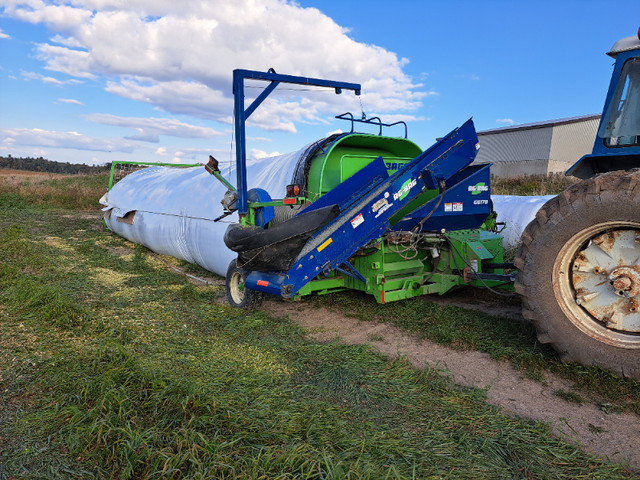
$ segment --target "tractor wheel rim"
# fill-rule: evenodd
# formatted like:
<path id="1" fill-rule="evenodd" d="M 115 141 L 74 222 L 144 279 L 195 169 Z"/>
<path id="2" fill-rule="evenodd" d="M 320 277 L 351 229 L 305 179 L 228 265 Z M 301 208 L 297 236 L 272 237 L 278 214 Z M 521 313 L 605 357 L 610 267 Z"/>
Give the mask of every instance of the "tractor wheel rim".
<path id="1" fill-rule="evenodd" d="M 640 348 L 640 312 L 638 306 L 640 302 L 640 268 L 637 263 L 640 258 L 640 224 L 632 222 L 609 222 L 595 225 L 576 234 L 568 241 L 560 252 L 555 263 L 553 274 L 553 282 L 558 302 L 570 321 L 587 334 L 603 342 L 625 348 Z"/>
<path id="2" fill-rule="evenodd" d="M 245 294 L 244 293 L 244 283 L 242 275 L 237 271 L 232 273 L 229 280 L 229 291 L 231 296 L 233 300 L 236 304 L 240 304 L 243 302 Z"/>

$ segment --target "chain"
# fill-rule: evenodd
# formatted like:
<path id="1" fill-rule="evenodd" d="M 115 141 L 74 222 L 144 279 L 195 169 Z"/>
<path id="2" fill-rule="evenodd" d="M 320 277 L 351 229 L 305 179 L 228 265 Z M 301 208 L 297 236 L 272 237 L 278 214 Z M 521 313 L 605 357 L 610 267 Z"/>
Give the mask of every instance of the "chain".
<path id="1" fill-rule="evenodd" d="M 358 98 L 360 103 L 362 118 L 361 116 L 361 120 L 366 120 L 366 116 L 363 105 L 362 99 L 362 95 L 359 95 Z"/>

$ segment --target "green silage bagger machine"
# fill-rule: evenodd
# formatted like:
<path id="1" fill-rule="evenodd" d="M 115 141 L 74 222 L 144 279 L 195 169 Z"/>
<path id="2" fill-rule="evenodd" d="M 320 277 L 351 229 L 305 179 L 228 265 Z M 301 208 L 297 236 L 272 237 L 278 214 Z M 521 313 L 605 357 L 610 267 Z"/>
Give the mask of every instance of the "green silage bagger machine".
<path id="1" fill-rule="evenodd" d="M 221 177 L 216 161 L 212 158 L 207 169 L 229 187 L 223 203 L 226 215 L 238 210 L 240 222 L 229 226 L 224 239 L 227 247 L 238 253 L 237 261 L 232 261 L 227 274 L 227 290 L 230 304 L 242 307 L 256 307 L 263 293 L 294 300 L 310 293 L 322 294 L 348 289 L 364 291 L 383 303 L 434 293 L 440 294 L 463 285 L 494 287 L 510 286 L 514 277 L 504 271 L 513 265 L 504 264 L 502 242 L 491 206 L 489 165 L 471 165 L 479 146 L 473 123 L 469 120 L 424 151 L 408 139 L 404 122 L 385 124 L 378 117 L 357 119 L 349 113 L 336 117 L 350 122 L 351 132 L 329 136 L 311 145 L 298 159 L 294 175 L 282 199 L 273 200 L 263 188 L 247 190 L 244 127 L 245 120 L 280 82 L 309 85 L 360 92 L 360 85 L 264 72 L 235 70 L 234 78 L 237 148 L 237 190 Z M 244 79 L 264 80 L 269 86 L 249 107 L 244 108 Z M 404 127 L 404 137 L 383 136 L 383 129 Z M 355 126 L 364 124 L 378 130 L 378 134 L 356 133 Z"/>
<path id="2" fill-rule="evenodd" d="M 562 360 L 598 365 L 640 380 L 640 133 L 640 33 L 618 41 L 609 53 L 616 61 L 593 151 L 574 165 L 567 173 L 583 179 L 544 205 L 524 232 L 514 264 L 504 263 L 502 240 L 491 201 L 489 165 L 471 165 L 479 145 L 473 123 L 469 120 L 424 151 L 405 138 L 382 136 L 384 124 L 380 119 L 355 119 L 350 113 L 338 116 L 351 122 L 351 132 L 328 137 L 311 145 L 298 160 L 295 174 L 282 198 L 274 200 L 262 188 L 247 190 L 244 122 L 279 83 L 312 85 L 360 93 L 360 85 L 244 70 L 234 71 L 237 189 L 223 179 L 213 158 L 207 168 L 230 188 L 222 202 L 226 215 L 238 211 L 239 223 L 228 226 L 224 243 L 239 256 L 229 266 L 226 278 L 229 303 L 241 307 L 256 307 L 264 293 L 292 300 L 311 293 L 322 294 L 347 289 L 364 291 L 382 303 L 451 290 L 466 285 L 508 289 L 515 278 L 515 289 L 523 298 L 523 316 L 534 323 L 540 342 L 552 344 Z M 268 86 L 247 109 L 244 105 L 244 79 L 268 81 Z M 354 133 L 354 126 L 364 124 L 380 129 L 377 134 Z"/>

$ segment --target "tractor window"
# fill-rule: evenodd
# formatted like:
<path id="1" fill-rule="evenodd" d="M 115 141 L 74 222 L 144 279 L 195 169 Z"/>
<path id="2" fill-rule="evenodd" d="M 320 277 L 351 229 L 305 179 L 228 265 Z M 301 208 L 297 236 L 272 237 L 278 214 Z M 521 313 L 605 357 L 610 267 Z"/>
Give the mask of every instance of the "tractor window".
<path id="1" fill-rule="evenodd" d="M 606 113 L 605 119 L 601 124 L 599 136 L 604 139 L 605 145 L 611 147 L 620 147 L 640 144 L 640 57 L 635 57 L 627 61 L 623 67 L 619 82 L 612 100 Z"/>

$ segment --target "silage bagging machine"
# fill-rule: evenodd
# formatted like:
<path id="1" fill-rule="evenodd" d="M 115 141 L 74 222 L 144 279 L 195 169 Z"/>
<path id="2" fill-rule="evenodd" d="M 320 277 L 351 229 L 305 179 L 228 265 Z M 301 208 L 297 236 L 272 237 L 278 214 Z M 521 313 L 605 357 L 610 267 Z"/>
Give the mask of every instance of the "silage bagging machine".
<path id="1" fill-rule="evenodd" d="M 217 161 L 211 157 L 206 169 L 223 183 L 222 214 L 216 220 L 238 213 L 238 221 L 225 227 L 204 217 L 211 208 L 207 200 L 197 203 L 199 215 L 185 215 L 182 201 L 167 197 L 158 214 L 147 211 L 136 195 L 159 201 L 154 185 L 145 185 L 143 174 L 131 180 L 128 191 L 105 200 L 105 222 L 118 233 L 162 253 L 170 254 L 222 273 L 232 253 L 216 246 L 218 237 L 237 255 L 226 271 L 227 298 L 232 306 L 250 308 L 258 306 L 264 293 L 292 300 L 311 294 L 322 294 L 349 289 L 366 292 L 382 303 L 448 291 L 466 285 L 506 290 L 513 285 L 523 299 L 523 316 L 535 325 L 540 342 L 552 344 L 563 361 L 576 361 L 586 365 L 596 364 L 640 380 L 640 114 L 640 33 L 619 41 L 608 54 L 616 60 L 593 150 L 567 172 L 582 180 L 545 204 L 524 232 L 513 264 L 504 262 L 502 239 L 490 195 L 490 165 L 472 165 L 479 145 L 471 119 L 424 151 L 407 138 L 406 124 L 385 124 L 378 118 L 356 118 L 349 113 L 338 116 L 350 123 L 350 132 L 329 136 L 302 149 L 287 177 L 280 198 L 273 199 L 265 188 L 247 188 L 245 121 L 279 84 L 313 86 L 360 93 L 360 85 L 266 72 L 234 70 L 236 153 L 236 187 L 222 176 Z M 198 168 L 205 179 L 170 173 L 192 198 L 197 191 L 202 199 L 208 198 L 211 178 Z M 266 89 L 246 108 L 243 82 L 248 79 L 266 82 Z M 404 127 L 404 137 L 382 135 L 384 129 Z M 372 134 L 354 132 L 356 126 L 378 131 Z M 193 243 L 184 231 L 193 223 Z M 145 177 L 152 181 L 161 174 L 154 171 Z"/>
<path id="2" fill-rule="evenodd" d="M 490 198 L 490 165 L 471 165 L 479 145 L 471 119 L 423 152 L 406 138 L 383 137 L 380 119 L 356 120 L 349 114 L 339 116 L 351 120 L 351 132 L 324 139 L 310 148 L 299 160 L 294 178 L 282 200 L 274 201 L 258 191 L 247 191 L 243 172 L 244 152 L 244 121 L 280 81 L 317 85 L 360 93 L 359 85 L 239 71 L 234 76 L 237 146 L 238 192 L 230 191 L 225 204 L 227 211 L 238 210 L 240 222 L 229 227 L 224 239 L 228 247 L 238 253 L 238 259 L 229 266 L 226 279 L 229 302 L 237 306 L 255 306 L 263 292 L 285 298 L 344 289 L 365 291 L 382 303 L 433 293 L 441 293 L 465 285 L 498 288 L 508 286 L 515 275 L 505 273 L 502 242 Z M 566 173 L 583 179 L 545 204 L 526 228 L 514 263 L 517 270 L 515 289 L 523 297 L 523 316 L 534 323 L 540 342 L 552 344 L 562 360 L 602 366 L 640 380 L 640 136 L 640 29 L 638 35 L 618 41 L 608 54 L 616 60 L 592 154 L 584 156 Z M 243 88 L 244 78 L 255 78 L 270 82 L 265 92 L 245 111 Z M 378 136 L 354 133 L 354 123 L 378 124 Z"/>
<path id="3" fill-rule="evenodd" d="M 226 277 L 229 302 L 234 306 L 255 307 L 264 292 L 290 300 L 313 293 L 322 294 L 347 289 L 365 291 L 383 303 L 434 293 L 442 293 L 462 285 L 496 287 L 512 283 L 512 276 L 504 273 L 502 238 L 495 233 L 496 224 L 490 197 L 490 165 L 471 165 L 479 146 L 473 123 L 469 120 L 425 151 L 406 138 L 406 124 L 383 124 L 379 118 L 357 119 L 350 113 L 338 116 L 350 122 L 351 132 L 330 136 L 311 145 L 298 159 L 294 174 L 281 199 L 274 200 L 262 188 L 246 189 L 245 120 L 279 83 L 319 86 L 360 93 L 360 85 L 265 72 L 235 70 L 234 77 L 237 190 L 221 177 L 216 161 L 212 159 L 206 167 L 230 188 L 223 201 L 226 215 L 238 211 L 239 222 L 228 227 L 224 239 L 226 246 L 239 254 L 231 263 Z M 268 88 L 246 109 L 243 88 L 245 79 L 268 81 Z M 405 126 L 403 138 L 382 136 L 383 128 Z M 378 128 L 378 134 L 354 133 L 356 123 Z"/>

